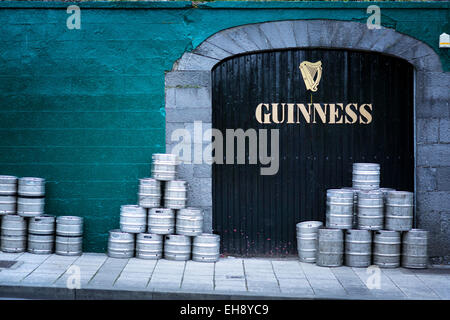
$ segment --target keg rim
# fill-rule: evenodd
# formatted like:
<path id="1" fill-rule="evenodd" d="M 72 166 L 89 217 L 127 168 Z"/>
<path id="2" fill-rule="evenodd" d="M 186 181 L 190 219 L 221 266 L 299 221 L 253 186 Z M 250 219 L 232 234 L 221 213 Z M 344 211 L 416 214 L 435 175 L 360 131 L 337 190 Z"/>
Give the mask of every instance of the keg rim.
<path id="1" fill-rule="evenodd" d="M 159 234 L 146 232 L 144 232 L 137 234 L 138 239 L 139 238 L 145 236 L 150 236 L 155 237 L 155 236 L 161 239 L 162 239 L 163 235 Z"/>
<path id="2" fill-rule="evenodd" d="M 24 217 L 21 216 L 17 214 L 6 214 L 8 215 L 3 215 L 2 218 L 3 219 L 7 218 L 10 219 L 17 221 L 20 220 L 24 220 Z"/>
<path id="3" fill-rule="evenodd" d="M 367 162 L 357 162 L 353 163 L 353 168 L 360 166 L 365 166 L 372 167 L 381 168 L 381 165 L 379 163 Z"/>
<path id="4" fill-rule="evenodd" d="M 409 195 L 414 196 L 414 192 L 409 191 L 397 190 L 391 190 L 393 191 L 388 191 L 387 193 L 388 197 L 389 195 L 400 196 L 408 195 L 409 197 Z"/>
<path id="5" fill-rule="evenodd" d="M 30 221 L 31 220 L 34 220 L 36 218 L 51 218 L 56 219 L 56 216 L 54 215 L 47 214 L 43 214 L 39 216 L 31 217 Z"/>
<path id="6" fill-rule="evenodd" d="M 346 229 L 345 232 L 347 234 L 349 234 L 349 232 L 362 233 L 370 233 L 371 235 L 371 230 L 365 229 Z"/>
<path id="7" fill-rule="evenodd" d="M 121 208 L 125 207 L 128 208 L 143 208 L 141 207 L 137 204 L 128 204 L 126 205 L 121 205 Z"/>
<path id="8" fill-rule="evenodd" d="M 352 194 L 353 197 L 354 191 L 348 189 L 340 188 L 341 189 L 337 188 L 333 188 L 331 189 L 327 189 L 326 191 L 327 195 L 329 193 L 348 194 Z"/>
<path id="9" fill-rule="evenodd" d="M 179 209 L 177 214 L 180 215 L 186 215 L 190 216 L 194 215 L 198 216 L 201 215 L 203 216 L 204 214 L 203 209 L 195 207 L 187 207 Z"/>
<path id="10" fill-rule="evenodd" d="M 428 236 L 428 230 L 417 228 L 413 228 L 409 230 L 408 230 L 406 234 L 408 234 L 412 232 L 413 233 L 426 233 Z"/>
<path id="11" fill-rule="evenodd" d="M 11 180 L 17 181 L 19 178 L 17 176 L 9 175 L 0 175 L 0 179 Z"/>
<path id="12" fill-rule="evenodd" d="M 178 158 L 178 155 L 169 153 L 153 153 L 152 155 L 152 159 L 153 157 L 166 156 L 167 156 L 175 158 Z"/>
<path id="13" fill-rule="evenodd" d="M 19 184 L 20 182 L 31 181 L 36 182 L 40 181 L 41 182 L 45 182 L 45 178 L 37 177 L 22 177 L 20 178 L 19 179 Z"/>
<path id="14" fill-rule="evenodd" d="M 168 234 L 163 236 L 165 240 L 168 239 L 170 240 L 170 237 L 175 237 L 175 239 L 185 239 L 190 240 L 190 237 L 185 235 L 175 234 Z"/>
<path id="15" fill-rule="evenodd" d="M 150 208 L 149 213 L 154 212 L 156 211 L 154 210 L 162 210 L 164 212 L 166 211 L 172 214 L 174 213 L 174 209 L 170 208 L 160 207 L 156 208 Z"/>
<path id="16" fill-rule="evenodd" d="M 322 232 L 325 231 L 334 232 L 338 233 L 339 232 L 343 234 L 343 230 L 345 229 L 331 228 L 324 226 L 323 226 L 318 228 L 319 232 L 322 231 Z"/>
<path id="17" fill-rule="evenodd" d="M 120 229 L 111 229 L 113 230 L 109 230 L 110 235 L 112 233 L 130 234 L 128 233 L 130 232 L 125 232 Z"/>
<path id="18" fill-rule="evenodd" d="M 359 194 L 370 195 L 370 194 L 377 195 L 383 195 L 383 192 L 378 188 L 369 190 L 359 189 L 358 192 L 358 197 L 359 195 Z"/>
<path id="19" fill-rule="evenodd" d="M 56 222 L 60 222 L 61 220 L 74 221 L 78 221 L 82 222 L 83 221 L 83 217 L 78 216 L 74 216 L 68 215 L 66 216 L 59 216 L 56 218 Z"/>
<path id="20" fill-rule="evenodd" d="M 391 230 L 387 230 L 384 229 L 380 230 L 374 230 L 375 232 L 375 234 L 381 234 L 381 232 L 386 234 L 390 234 L 395 233 L 399 235 L 400 235 L 400 231 Z"/>
<path id="21" fill-rule="evenodd" d="M 174 179 L 176 180 L 171 180 L 167 181 L 167 183 L 165 187 L 167 190 L 169 186 L 171 186 L 172 183 L 177 183 L 175 184 L 181 183 L 179 184 L 187 185 L 187 181 L 185 180 L 178 180 Z"/>
<path id="22" fill-rule="evenodd" d="M 311 229 L 319 228 L 319 227 L 323 226 L 323 222 L 319 221 L 311 220 L 306 221 L 300 222 L 296 224 L 296 227 L 300 228 Z M 313 224 L 311 225 L 313 226 L 309 226 L 309 225 Z M 307 224 L 308 226 L 306 226 Z"/>

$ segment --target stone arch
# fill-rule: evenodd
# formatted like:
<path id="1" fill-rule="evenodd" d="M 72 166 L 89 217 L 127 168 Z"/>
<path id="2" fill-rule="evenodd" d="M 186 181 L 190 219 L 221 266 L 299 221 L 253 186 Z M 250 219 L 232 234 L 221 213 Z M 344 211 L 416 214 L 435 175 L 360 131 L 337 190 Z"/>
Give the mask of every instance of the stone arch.
<path id="1" fill-rule="evenodd" d="M 234 55 L 266 50 L 273 50 L 291 48 L 334 48 L 373 51 L 396 56 L 406 60 L 415 66 L 416 70 L 422 70 L 428 72 L 442 72 L 439 56 L 426 44 L 416 39 L 398 32 L 393 29 L 382 27 L 378 29 L 368 29 L 365 24 L 357 22 L 326 20 L 289 20 L 245 25 L 223 30 L 211 36 L 204 41 L 192 52 L 187 52 L 174 64 L 173 71 L 190 70 L 211 70 L 213 66 L 222 60 Z"/>
<path id="2" fill-rule="evenodd" d="M 429 195 L 429 172 L 425 169 L 440 166 L 450 166 L 450 155 L 448 150 L 440 147 L 439 141 L 429 141 L 430 130 L 429 119 L 435 120 L 443 112 L 448 119 L 450 117 L 448 83 L 450 83 L 450 73 L 443 72 L 438 54 L 426 44 L 412 37 L 400 33 L 391 28 L 369 29 L 365 24 L 357 22 L 326 20 L 288 20 L 245 25 L 223 30 L 209 37 L 191 52 L 187 52 L 174 64 L 171 72 L 166 73 L 165 83 L 166 131 L 166 148 L 169 153 L 175 143 L 171 141 L 171 134 L 175 129 L 184 128 L 193 135 L 193 121 L 202 121 L 203 129 L 211 127 L 212 104 L 211 99 L 211 70 L 217 63 L 231 56 L 253 52 L 293 48 L 334 48 L 370 51 L 395 56 L 406 60 L 415 67 L 416 163 L 416 179 L 417 211 L 424 213 L 418 218 L 419 226 L 433 231 L 433 221 L 427 217 L 426 212 L 441 212 L 439 199 Z M 180 178 L 187 180 L 189 184 L 189 205 L 201 207 L 205 210 L 204 229 L 209 232 L 212 228 L 212 167 L 207 164 L 182 164 L 180 168 Z M 436 240 L 436 249 L 445 245 L 446 234 L 443 240 Z M 192 147 L 192 154 L 199 151 Z M 210 142 L 202 141 L 206 145 Z M 445 203 L 450 203 L 448 198 Z"/>

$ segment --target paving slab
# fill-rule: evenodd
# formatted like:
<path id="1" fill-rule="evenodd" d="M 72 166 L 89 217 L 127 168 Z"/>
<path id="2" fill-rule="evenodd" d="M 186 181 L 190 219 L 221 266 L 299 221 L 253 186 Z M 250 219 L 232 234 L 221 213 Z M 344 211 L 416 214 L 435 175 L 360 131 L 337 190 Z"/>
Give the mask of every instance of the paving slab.
<path id="1" fill-rule="evenodd" d="M 16 260 L 25 262 L 36 263 L 41 263 L 51 257 L 51 255 L 50 254 L 46 255 L 36 254 L 32 254 L 27 252 L 25 253 L 24 253 L 20 256 L 16 258 Z"/>
<path id="2" fill-rule="evenodd" d="M 379 271 L 379 279 L 378 276 L 378 271 L 375 273 L 366 268 L 351 268 L 358 276 L 363 283 L 371 290 L 371 294 L 378 298 L 391 299 L 391 298 L 404 299 L 407 297 L 396 284 L 392 282 L 390 278 L 383 273 L 381 268 L 375 269 Z"/>
<path id="3" fill-rule="evenodd" d="M 279 279 L 279 286 L 282 293 L 288 293 L 302 295 L 311 295 L 315 294 L 307 279 L 305 278 L 303 279 Z"/>
<path id="4" fill-rule="evenodd" d="M 0 251 L 0 260 L 16 260 L 25 253 L 8 253 Z"/>

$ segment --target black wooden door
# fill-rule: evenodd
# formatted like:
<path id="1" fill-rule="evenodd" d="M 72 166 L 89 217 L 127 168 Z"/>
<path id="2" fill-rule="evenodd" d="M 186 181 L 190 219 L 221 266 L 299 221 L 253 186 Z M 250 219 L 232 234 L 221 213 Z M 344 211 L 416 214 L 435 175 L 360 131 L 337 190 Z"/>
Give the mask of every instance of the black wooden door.
<path id="1" fill-rule="evenodd" d="M 379 54 L 353 51 L 316 49 L 306 50 L 293 50 L 266 52 L 238 56 L 224 61 L 215 67 L 212 74 L 213 88 L 213 127 L 222 131 L 226 142 L 225 129 L 279 129 L 280 159 L 279 172 L 275 175 L 260 175 L 261 164 L 213 164 L 213 230 L 221 235 L 223 253 L 245 256 L 264 255 L 282 256 L 296 253 L 295 223 L 308 220 L 325 220 L 325 189 L 351 186 L 352 162 L 375 162 L 381 164 L 381 186 L 413 191 L 414 178 L 413 77 L 413 67 L 403 60 Z M 340 103 L 372 104 L 372 120 L 369 124 L 358 121 L 354 123 L 304 122 L 296 123 L 260 124 L 255 117 L 255 109 L 259 103 L 297 103 L 306 105 L 312 101 L 322 105 Z M 312 62 L 321 61 L 323 71 L 317 92 L 312 93 L 306 89 L 299 66 L 304 60 Z"/>

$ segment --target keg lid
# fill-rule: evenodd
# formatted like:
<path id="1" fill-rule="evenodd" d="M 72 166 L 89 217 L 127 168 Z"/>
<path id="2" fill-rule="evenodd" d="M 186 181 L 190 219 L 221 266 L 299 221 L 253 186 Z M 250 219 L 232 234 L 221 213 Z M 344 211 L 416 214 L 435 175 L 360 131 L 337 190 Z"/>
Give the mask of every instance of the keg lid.
<path id="1" fill-rule="evenodd" d="M 406 232 L 408 234 L 422 234 L 427 236 L 428 235 L 428 231 L 423 229 L 421 229 L 413 228 Z"/>
<path id="2" fill-rule="evenodd" d="M 5 220 L 14 221 L 24 221 L 24 218 L 23 217 L 16 214 L 7 214 L 9 215 L 5 215 L 1 218 L 4 220 L 7 219 Z"/>
<path id="3" fill-rule="evenodd" d="M 380 168 L 380 164 L 376 163 L 353 163 L 353 168 L 358 168 L 362 167 L 363 168 L 378 169 Z"/>
<path id="4" fill-rule="evenodd" d="M 142 183 L 149 183 L 147 182 L 156 183 L 160 183 L 159 180 L 157 180 L 151 177 L 144 177 L 146 178 L 141 178 L 138 180 Z"/>
<path id="5" fill-rule="evenodd" d="M 32 217 L 30 217 L 30 221 L 36 221 L 47 220 L 51 220 L 53 221 L 57 218 L 53 215 L 43 214 L 43 215 Z"/>
<path id="6" fill-rule="evenodd" d="M 151 208 L 150 211 L 150 213 L 155 214 L 168 213 L 173 214 L 174 212 L 174 210 L 169 208 Z"/>
<path id="7" fill-rule="evenodd" d="M 44 183 L 45 181 L 45 179 L 44 178 L 34 177 L 23 177 L 19 179 L 19 183 Z"/>
<path id="8" fill-rule="evenodd" d="M 12 183 L 17 183 L 15 182 L 19 179 L 15 176 L 7 175 L 0 175 L 0 181 Z"/>
<path id="9" fill-rule="evenodd" d="M 156 153 L 152 155 L 152 159 L 154 163 L 156 161 L 161 164 L 178 165 L 180 162 L 177 155 L 173 154 L 168 154 Z"/>
<path id="10" fill-rule="evenodd" d="M 399 231 L 387 230 L 375 230 L 375 234 L 383 235 L 387 235 L 398 236 L 400 235 L 400 232 Z"/>
<path id="11" fill-rule="evenodd" d="M 392 191 L 388 191 L 387 194 L 390 197 L 411 197 L 415 194 L 414 193 L 409 191 L 405 191 L 391 190 Z"/>
<path id="12" fill-rule="evenodd" d="M 327 194 L 350 194 L 348 195 L 355 193 L 352 190 L 348 189 L 327 189 Z"/>
<path id="13" fill-rule="evenodd" d="M 194 207 L 185 207 L 187 208 L 183 208 L 178 211 L 178 214 L 189 215 L 203 215 L 203 209 Z"/>
<path id="14" fill-rule="evenodd" d="M 371 234 L 371 230 L 363 229 L 348 229 L 344 231 L 346 232 L 344 233 L 349 234 L 354 233 L 359 234 L 357 233 L 364 234 Z"/>
<path id="15" fill-rule="evenodd" d="M 145 213 L 146 211 L 146 209 L 138 205 L 122 205 L 120 208 L 121 212 L 132 212 Z"/>
<path id="16" fill-rule="evenodd" d="M 82 222 L 83 220 L 83 218 L 78 216 L 58 216 L 56 219 L 57 224 L 59 222 L 65 221 L 63 222 L 71 222 L 77 224 L 75 223 Z"/>
<path id="17" fill-rule="evenodd" d="M 358 196 L 362 195 L 364 197 L 370 197 L 368 198 L 374 197 L 376 198 L 383 195 L 383 192 L 378 189 L 373 189 L 375 190 L 359 190 L 358 192 Z"/>
<path id="18" fill-rule="evenodd" d="M 160 240 L 162 239 L 162 235 L 151 233 L 139 233 L 138 235 L 137 233 L 137 238 L 140 239 L 155 239 Z"/>
<path id="19" fill-rule="evenodd" d="M 296 227 L 300 229 L 313 229 L 321 227 L 324 224 L 320 221 L 305 221 L 296 224 Z"/>
<path id="20" fill-rule="evenodd" d="M 320 234 L 321 233 L 341 233 L 342 235 L 343 231 L 344 230 L 340 229 L 330 228 L 323 226 L 318 228 Z"/>
<path id="21" fill-rule="evenodd" d="M 173 185 L 178 186 L 185 186 L 187 185 L 187 181 L 181 180 L 171 180 L 166 183 L 166 189 L 170 187 L 173 187 Z"/>
<path id="22" fill-rule="evenodd" d="M 171 238 L 175 239 L 184 240 L 190 240 L 190 237 L 185 235 L 173 234 L 169 234 L 171 235 L 165 235 L 165 239 L 168 240 L 172 239 Z"/>

